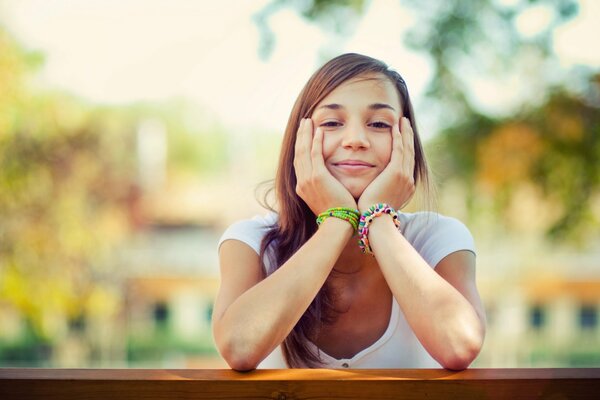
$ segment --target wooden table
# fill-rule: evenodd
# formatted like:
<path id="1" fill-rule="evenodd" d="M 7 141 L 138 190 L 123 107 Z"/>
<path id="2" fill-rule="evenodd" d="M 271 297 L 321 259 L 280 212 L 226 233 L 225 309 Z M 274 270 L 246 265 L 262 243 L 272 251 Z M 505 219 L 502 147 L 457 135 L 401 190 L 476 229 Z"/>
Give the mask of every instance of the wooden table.
<path id="1" fill-rule="evenodd" d="M 328 369 L 258 370 L 250 372 L 239 372 L 222 369 L 205 370 L 193 369 L 58 369 L 0 368 L 0 399 L 101 399 L 105 400 L 136 399 L 146 400 L 155 399 L 328 399 L 352 398 L 359 399 L 468 399 L 472 398 L 491 399 L 600 399 L 600 368 L 582 369 L 471 369 L 459 372 L 440 369 L 400 370 L 336 370 Z"/>

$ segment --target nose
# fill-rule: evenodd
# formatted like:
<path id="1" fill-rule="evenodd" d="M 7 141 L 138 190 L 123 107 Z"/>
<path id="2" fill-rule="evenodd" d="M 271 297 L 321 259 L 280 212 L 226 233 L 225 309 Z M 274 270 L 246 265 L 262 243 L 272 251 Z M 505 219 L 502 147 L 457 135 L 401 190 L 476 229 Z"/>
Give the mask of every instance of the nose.
<path id="1" fill-rule="evenodd" d="M 354 150 L 363 149 L 368 149 L 370 145 L 365 129 L 362 125 L 358 124 L 348 124 L 345 128 L 343 133 L 342 144 L 343 148 L 349 148 Z"/>

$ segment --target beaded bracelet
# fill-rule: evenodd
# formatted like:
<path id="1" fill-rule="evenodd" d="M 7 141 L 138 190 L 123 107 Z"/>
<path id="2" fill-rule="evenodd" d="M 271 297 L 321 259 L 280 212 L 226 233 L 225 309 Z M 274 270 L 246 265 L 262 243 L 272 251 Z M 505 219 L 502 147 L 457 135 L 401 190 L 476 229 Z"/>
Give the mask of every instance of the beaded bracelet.
<path id="1" fill-rule="evenodd" d="M 400 231 L 400 222 L 396 211 L 386 203 L 378 203 L 368 208 L 361 216 L 358 228 L 358 233 L 360 237 L 358 243 L 363 253 L 374 255 L 370 246 L 368 238 L 369 226 L 373 219 L 383 214 L 388 214 L 392 216 L 395 225 Z"/>
<path id="2" fill-rule="evenodd" d="M 349 208 L 341 207 L 334 207 L 336 208 L 331 208 L 322 213 L 318 215 L 317 220 L 317 224 L 319 225 L 326 219 L 330 217 L 334 217 L 348 221 L 352 226 L 355 232 L 358 228 L 358 222 L 360 217 L 360 213 L 358 210 Z"/>

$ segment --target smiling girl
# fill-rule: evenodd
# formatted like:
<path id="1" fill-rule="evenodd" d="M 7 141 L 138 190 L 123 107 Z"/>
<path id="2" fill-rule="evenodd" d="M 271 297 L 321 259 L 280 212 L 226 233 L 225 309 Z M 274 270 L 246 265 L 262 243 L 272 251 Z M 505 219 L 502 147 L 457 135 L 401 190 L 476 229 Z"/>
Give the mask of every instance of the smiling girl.
<path id="1" fill-rule="evenodd" d="M 475 282 L 475 253 L 473 239 L 467 228 L 458 220 L 430 212 L 405 213 L 400 211 L 411 199 L 418 184 L 427 191 L 429 183 L 427 166 L 406 85 L 401 76 L 379 60 L 357 54 L 344 54 L 328 62 L 311 77 L 295 102 L 284 136 L 275 184 L 277 211 L 235 223 L 226 230 L 219 243 L 221 282 L 213 313 L 213 333 L 218 350 L 231 368 L 238 370 L 261 368 L 422 368 L 441 367 L 458 370 L 469 366 L 481 349 L 485 332 L 485 316 Z"/>

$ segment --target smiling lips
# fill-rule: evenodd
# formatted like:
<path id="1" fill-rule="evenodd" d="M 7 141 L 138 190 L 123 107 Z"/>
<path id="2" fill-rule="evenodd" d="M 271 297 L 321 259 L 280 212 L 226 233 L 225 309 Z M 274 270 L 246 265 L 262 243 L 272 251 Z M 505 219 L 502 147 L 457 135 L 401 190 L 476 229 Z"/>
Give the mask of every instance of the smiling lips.
<path id="1" fill-rule="evenodd" d="M 375 166 L 374 165 L 364 161 L 360 160 L 345 160 L 337 162 L 331 164 L 343 170 L 349 172 L 361 172 L 369 169 Z"/>

